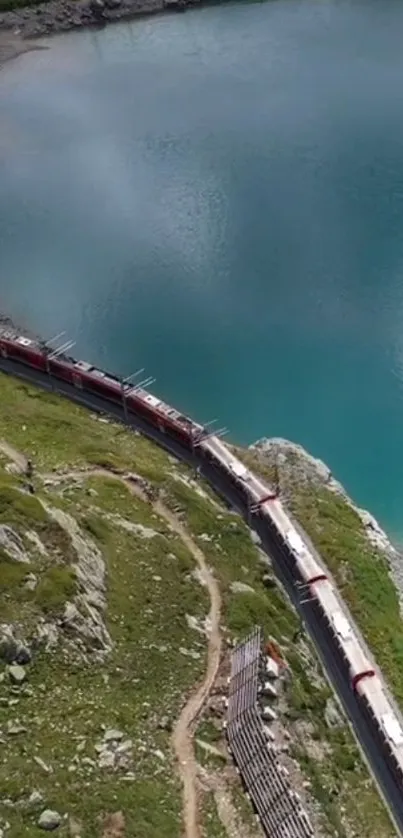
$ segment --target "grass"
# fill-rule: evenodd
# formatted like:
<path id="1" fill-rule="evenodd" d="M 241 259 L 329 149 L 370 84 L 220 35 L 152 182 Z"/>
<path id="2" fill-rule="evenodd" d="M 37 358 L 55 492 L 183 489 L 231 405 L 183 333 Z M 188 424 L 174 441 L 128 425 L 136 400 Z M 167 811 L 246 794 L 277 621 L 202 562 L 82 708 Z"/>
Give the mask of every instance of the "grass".
<path id="1" fill-rule="evenodd" d="M 8 721 L 21 720 L 28 733 L 5 737 L 0 766 L 1 799 L 11 798 L 17 805 L 10 807 L 0 801 L 0 816 L 11 824 L 7 838 L 37 838 L 36 813 L 23 804 L 33 789 L 40 788 L 48 807 L 81 819 L 86 838 L 99 838 L 99 815 L 120 809 L 125 813 L 127 834 L 142 838 L 176 838 L 180 832 L 181 797 L 170 750 L 169 731 L 158 723 L 162 716 L 174 721 L 188 691 L 198 681 L 205 666 L 205 639 L 187 625 L 186 614 L 202 618 L 209 608 L 206 592 L 194 579 L 195 561 L 185 546 L 148 504 L 130 494 L 122 482 L 103 476 L 90 476 L 75 483 L 67 476 L 53 487 L 42 485 L 38 473 L 62 473 L 90 467 L 132 470 L 159 486 L 168 507 L 182 509 L 184 522 L 199 543 L 220 584 L 223 600 L 223 624 L 228 636 L 239 639 L 257 622 L 279 642 L 293 670 L 285 719 L 293 738 L 293 746 L 320 803 L 328 834 L 349 835 L 352 830 L 366 838 L 388 838 L 394 834 L 346 724 L 334 731 L 327 728 L 324 709 L 330 693 L 308 641 L 292 642 L 299 622 L 278 584 L 266 589 L 261 578 L 266 569 L 243 521 L 225 509 L 201 480 L 204 498 L 171 474 L 188 479 L 191 473 L 141 436 L 128 433 L 117 424 L 101 422 L 79 407 L 0 375 L 0 437 L 34 460 L 35 497 L 21 493 L 19 478 L 4 471 L 7 458 L 0 456 L 0 523 L 13 525 L 32 554 L 31 565 L 19 565 L 0 553 L 0 609 L 2 622 L 19 621 L 28 633 L 40 616 L 51 620 L 75 592 L 74 555 L 68 536 L 54 521 L 50 521 L 40 501 L 62 508 L 76 519 L 83 534 L 97 543 L 107 568 L 107 626 L 115 646 L 104 662 L 81 662 L 62 646 L 57 653 L 38 653 L 29 669 L 29 684 L 20 688 L 17 705 L 5 703 L 15 697 L 7 678 L 0 682 L 0 730 L 5 730 Z M 133 742 L 133 782 L 97 767 L 95 747 L 103 727 L 119 727 Z M 338 514 L 328 508 L 322 546 L 329 551 L 329 564 L 350 549 L 348 540 L 349 518 L 338 547 Z M 327 509 L 322 499 L 299 496 L 299 507 L 293 507 L 311 535 Z M 206 838 L 224 838 L 213 797 L 206 795 L 204 826 Z M 222 734 L 202 719 L 196 735 L 214 745 Z M 344 585 L 351 585 L 358 567 L 356 553 L 343 564 Z M 36 531 L 48 553 L 42 555 L 26 541 L 26 529 Z M 121 522 L 150 528 L 159 533 L 151 539 L 125 529 Z M 23 581 L 28 570 L 39 579 L 35 592 L 27 592 Z M 33 759 L 36 754 L 54 769 L 52 774 L 43 773 Z M 252 589 L 247 593 L 233 593 L 233 582 L 243 582 Z M 66 822 L 57 833 L 64 838 L 68 834 Z M 200 657 L 185 656 L 179 649 L 190 650 Z"/>
<path id="2" fill-rule="evenodd" d="M 203 827 L 204 838 L 228 838 L 226 830 L 222 824 L 218 814 L 213 792 L 208 792 L 204 797 L 202 812 Z"/>
<path id="3" fill-rule="evenodd" d="M 7 554 L 0 548 L 0 596 L 5 593 L 9 595 L 16 592 L 20 588 L 21 584 L 27 573 L 27 569 L 26 566 L 9 558 Z"/>
<path id="4" fill-rule="evenodd" d="M 368 543 L 363 526 L 357 514 L 347 504 L 344 499 L 325 489 L 312 489 L 297 492 L 293 501 L 293 512 L 303 525 L 337 581 L 338 586 L 361 630 L 391 686 L 395 695 L 403 708 L 403 627 L 396 588 L 390 576 L 387 558 Z"/>
<path id="5" fill-rule="evenodd" d="M 319 802 L 328 834 L 346 838 L 353 830 L 366 838 L 374 838 L 379 835 L 386 838 L 395 834 L 388 817 L 361 758 L 354 739 L 345 721 L 339 730 L 329 730 L 325 720 L 326 701 L 332 694 L 322 675 L 312 647 L 304 637 L 303 645 L 294 642 L 293 636 L 300 623 L 279 586 L 267 590 L 262 583 L 262 573 L 268 569 L 259 563 L 257 552 L 246 527 L 238 517 L 223 512 L 218 519 L 216 510 L 182 484 L 168 483 L 171 504 L 180 506 L 185 512 L 190 529 L 198 536 L 205 532 L 211 540 L 203 542 L 203 548 L 219 578 L 224 596 L 224 621 L 233 637 L 243 637 L 256 622 L 262 626 L 266 637 L 275 636 L 291 666 L 293 676 L 288 699 L 288 710 L 284 720 L 289 727 L 300 762 L 312 785 L 312 792 Z M 306 751 L 307 728 L 300 726 L 301 721 L 308 724 L 312 740 L 326 744 L 326 749 L 317 747 L 316 758 L 309 758 Z M 231 593 L 231 583 L 241 581 L 252 587 L 256 593 Z"/>
<path id="6" fill-rule="evenodd" d="M 77 582 L 75 573 L 72 568 L 64 566 L 54 566 L 48 568 L 41 577 L 35 591 L 35 601 L 45 614 L 57 615 L 62 609 L 65 602 L 73 598 L 77 590 Z"/>

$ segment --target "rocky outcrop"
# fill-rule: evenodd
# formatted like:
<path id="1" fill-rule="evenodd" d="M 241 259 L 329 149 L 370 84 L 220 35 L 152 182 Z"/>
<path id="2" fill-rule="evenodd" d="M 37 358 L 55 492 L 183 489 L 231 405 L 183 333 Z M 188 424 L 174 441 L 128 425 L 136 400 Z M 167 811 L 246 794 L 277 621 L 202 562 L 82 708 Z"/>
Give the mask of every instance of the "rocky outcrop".
<path id="1" fill-rule="evenodd" d="M 8 556 L 14 561 L 28 563 L 30 562 L 30 558 L 25 549 L 22 539 L 16 531 L 11 527 L 7 525 L 0 525 L 0 547 L 4 552 Z"/>
<path id="2" fill-rule="evenodd" d="M 300 445 L 281 438 L 262 438 L 248 448 L 257 453 L 262 462 L 275 471 L 280 491 L 286 500 L 293 486 L 314 486 L 318 488 L 324 487 L 343 498 L 350 508 L 354 510 L 362 524 L 364 533 L 371 545 L 385 555 L 388 561 L 393 579 L 400 593 L 403 608 L 403 568 L 400 554 L 372 514 L 356 505 L 349 496 L 340 482 L 336 480 L 328 466 L 321 460 L 312 456 Z"/>
<path id="3" fill-rule="evenodd" d="M 106 597 L 105 566 L 101 552 L 95 542 L 88 536 L 83 534 L 75 519 L 66 512 L 58 508 L 43 504 L 47 513 L 69 536 L 78 561 L 74 566 L 79 587 L 79 591 L 73 602 L 66 602 L 64 614 L 60 622 L 62 627 L 80 636 L 86 644 L 103 653 L 109 652 L 112 648 L 112 641 L 105 625 L 103 615 L 106 609 Z"/>
<path id="4" fill-rule="evenodd" d="M 271 466 L 277 468 L 280 485 L 287 492 L 287 478 L 291 477 L 292 481 L 301 485 L 314 485 L 318 487 L 325 487 L 331 491 L 343 497 L 346 502 L 358 515 L 363 525 L 366 535 L 373 546 L 389 555 L 396 556 L 397 552 L 387 535 L 373 516 L 366 510 L 361 509 L 353 502 L 340 482 L 336 480 L 328 466 L 321 460 L 312 456 L 300 445 L 281 438 L 262 438 L 248 448 L 262 455 L 262 460 Z"/>
<path id="5" fill-rule="evenodd" d="M 85 26 L 103 25 L 107 22 L 133 18 L 138 15 L 152 14 L 168 11 L 183 12 L 189 7 L 201 4 L 202 0 L 52 0 L 46 3 L 40 3 L 35 6 L 3 12 L 0 16 L 0 30 L 10 30 L 10 44 L 13 48 L 8 54 L 6 48 L 8 44 L 3 44 L 4 50 L 4 61 L 25 50 L 22 42 L 18 47 L 16 36 L 23 39 L 32 39 L 53 33 L 64 31 Z M 2 59 L 2 53 L 0 49 L 0 64 Z"/>

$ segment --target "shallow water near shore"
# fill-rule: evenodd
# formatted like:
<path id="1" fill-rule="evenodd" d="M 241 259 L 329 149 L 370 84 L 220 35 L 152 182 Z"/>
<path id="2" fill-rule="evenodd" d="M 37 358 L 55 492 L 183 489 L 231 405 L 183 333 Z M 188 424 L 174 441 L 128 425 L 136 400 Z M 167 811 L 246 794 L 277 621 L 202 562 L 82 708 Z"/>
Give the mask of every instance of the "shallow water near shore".
<path id="1" fill-rule="evenodd" d="M 276 3 L 223 5 L 108 27 L 101 31 L 81 31 L 48 40 L 51 49 L 27 54 L 4 66 L 0 75 L 0 308 L 48 336 L 64 329 L 77 341 L 77 353 L 128 375 L 142 365 L 157 378 L 155 391 L 203 421 L 217 416 L 241 444 L 269 434 L 291 438 L 325 460 L 358 503 L 369 508 L 396 539 L 403 537 L 403 212 L 403 109 L 401 100 L 403 7 L 396 2 L 320 3 L 310 0 L 280 0 Z"/>

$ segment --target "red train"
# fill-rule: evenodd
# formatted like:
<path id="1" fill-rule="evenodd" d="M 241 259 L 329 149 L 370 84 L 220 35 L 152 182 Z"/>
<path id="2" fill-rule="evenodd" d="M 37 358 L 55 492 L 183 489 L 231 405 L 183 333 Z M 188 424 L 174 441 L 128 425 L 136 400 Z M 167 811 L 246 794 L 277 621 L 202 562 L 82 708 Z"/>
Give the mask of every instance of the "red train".
<path id="1" fill-rule="evenodd" d="M 127 411 L 139 416 L 190 449 L 203 437 L 205 431 L 202 427 L 156 397 L 140 387 L 126 385 L 117 377 L 106 373 L 83 361 L 78 361 L 67 355 L 53 353 L 44 343 L 20 335 L 9 329 L 0 330 L 0 354 L 2 358 L 16 361 L 61 380 L 75 387 L 126 407 Z"/>

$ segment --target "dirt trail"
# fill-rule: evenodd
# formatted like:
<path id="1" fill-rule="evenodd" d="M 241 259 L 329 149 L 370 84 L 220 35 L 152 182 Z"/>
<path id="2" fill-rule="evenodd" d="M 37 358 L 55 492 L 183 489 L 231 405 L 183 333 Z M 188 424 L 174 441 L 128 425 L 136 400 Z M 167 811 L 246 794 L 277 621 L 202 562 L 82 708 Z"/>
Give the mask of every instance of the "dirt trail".
<path id="1" fill-rule="evenodd" d="M 172 739 L 174 749 L 178 760 L 179 770 L 183 785 L 185 838 L 199 838 L 200 832 L 198 817 L 197 768 L 193 745 L 193 726 L 205 703 L 212 688 L 217 675 L 220 659 L 222 640 L 220 630 L 221 598 L 218 585 L 208 565 L 202 552 L 175 517 L 161 502 L 157 501 L 154 505 L 155 511 L 166 519 L 194 556 L 200 571 L 200 576 L 208 590 L 210 598 L 210 608 L 209 617 L 211 628 L 208 643 L 207 669 L 203 682 L 192 694 L 183 708 L 174 729 Z"/>
<path id="2" fill-rule="evenodd" d="M 172 531 L 176 532 L 193 556 L 200 572 L 200 578 L 207 588 L 210 599 L 210 609 L 208 617 L 209 631 L 207 655 L 207 668 L 203 681 L 190 696 L 183 708 L 177 721 L 172 736 L 172 744 L 177 759 L 179 772 L 183 787 L 183 817 L 185 838 L 200 838 L 201 834 L 198 813 L 198 770 L 194 752 L 193 741 L 194 725 L 209 695 L 217 675 L 220 661 L 222 639 L 220 630 L 221 598 L 218 584 L 206 561 L 204 554 L 182 524 L 163 502 L 159 499 L 151 501 L 154 511 L 168 523 Z M 73 471 L 59 475 L 52 474 L 42 475 L 42 479 L 56 484 L 65 480 L 98 476 L 116 480 L 124 483 L 129 488 L 130 492 L 145 501 L 150 501 L 146 492 L 131 478 L 122 474 L 116 474 L 101 467 Z"/>

